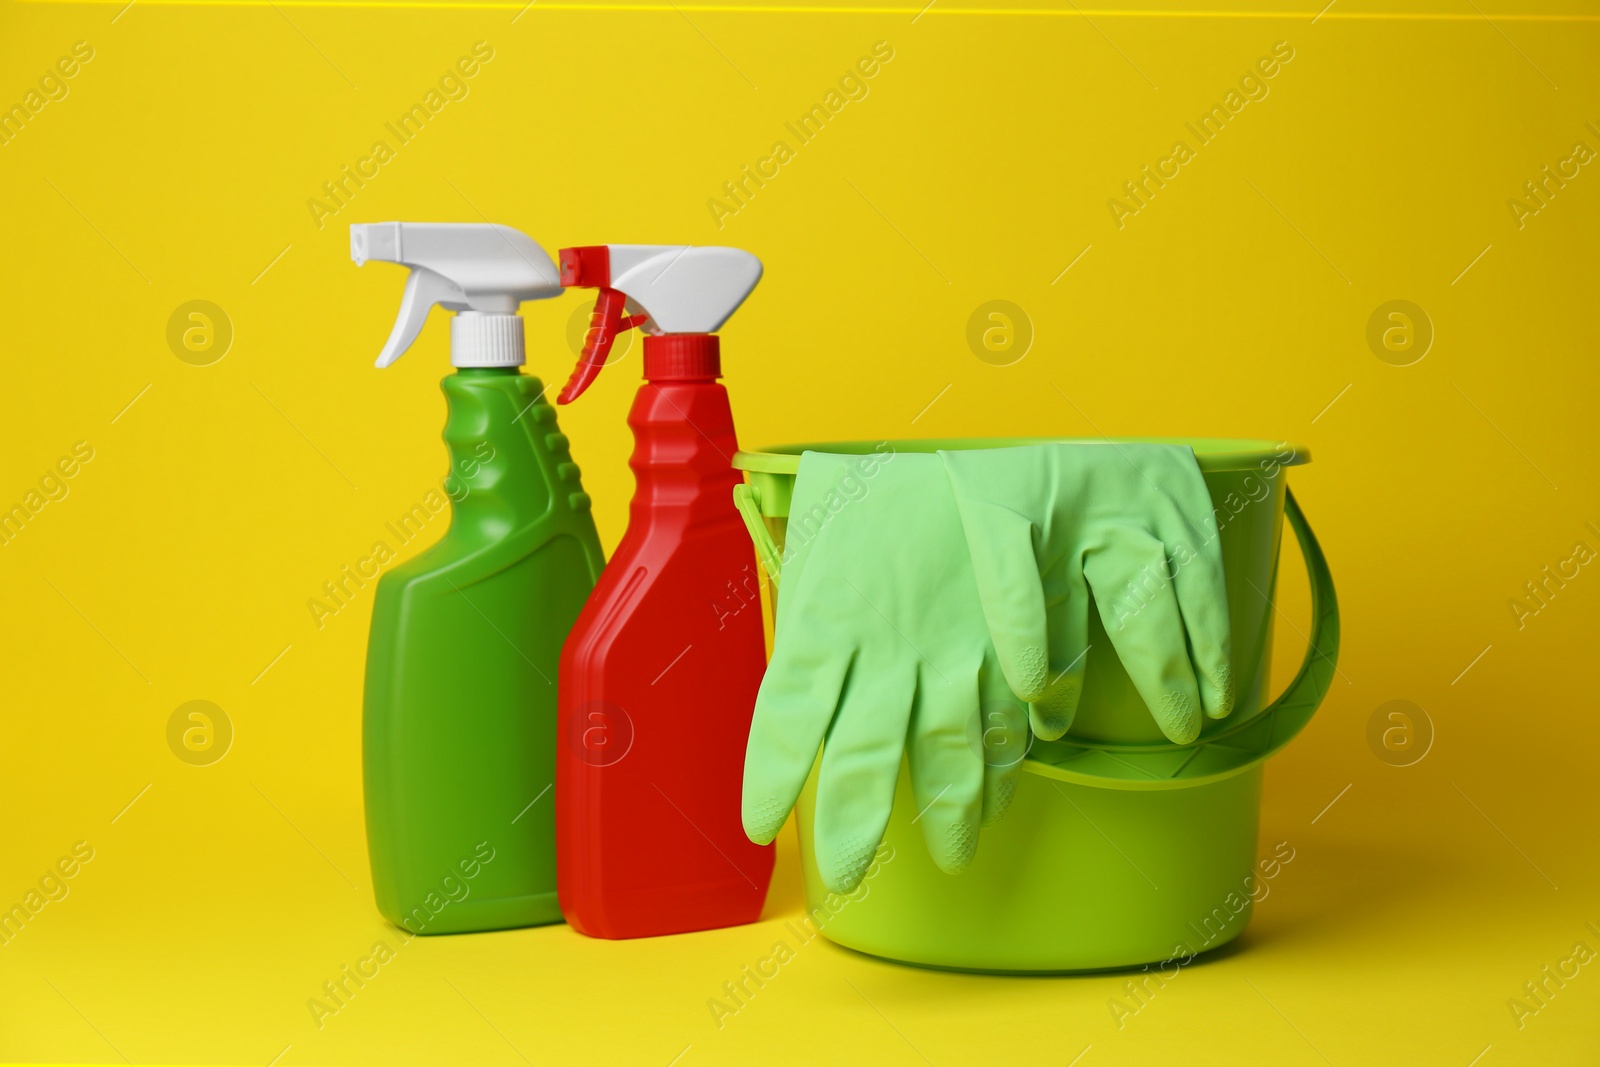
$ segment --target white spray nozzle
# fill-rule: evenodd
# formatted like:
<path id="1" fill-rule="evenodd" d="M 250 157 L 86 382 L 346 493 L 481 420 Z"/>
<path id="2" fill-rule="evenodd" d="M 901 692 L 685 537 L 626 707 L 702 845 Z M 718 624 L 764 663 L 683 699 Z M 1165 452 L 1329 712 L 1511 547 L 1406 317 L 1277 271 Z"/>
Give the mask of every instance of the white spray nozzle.
<path id="1" fill-rule="evenodd" d="M 452 322 L 452 364 L 458 367 L 515 367 L 525 363 L 522 324 L 517 312 L 522 301 L 554 297 L 561 293 L 559 274 L 549 254 L 525 234 L 503 225 L 480 223 L 387 223 L 351 225 L 351 257 L 358 266 L 371 261 L 393 262 L 410 268 L 395 326 L 376 363 L 379 368 L 390 365 L 409 348 L 419 334 L 435 303 L 457 313 Z"/>
<path id="2" fill-rule="evenodd" d="M 673 333 L 716 333 L 743 303 L 762 276 L 762 264 L 757 257 L 738 248 L 714 246 L 612 245 L 606 246 L 609 254 L 609 287 L 624 293 L 637 308 L 649 316 L 648 332 Z"/>

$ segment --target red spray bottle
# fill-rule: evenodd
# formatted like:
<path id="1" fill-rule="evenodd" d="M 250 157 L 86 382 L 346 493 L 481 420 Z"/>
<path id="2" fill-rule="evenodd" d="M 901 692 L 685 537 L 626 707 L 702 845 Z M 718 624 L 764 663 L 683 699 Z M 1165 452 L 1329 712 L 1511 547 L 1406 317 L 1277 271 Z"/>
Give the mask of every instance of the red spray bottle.
<path id="1" fill-rule="evenodd" d="M 758 258 L 739 250 L 719 247 L 604 245 L 561 250 L 561 284 L 600 290 L 580 363 L 557 401 L 569 404 L 599 375 L 619 331 L 642 327 L 645 379 L 627 419 L 636 441 L 630 464 L 637 480 L 627 530 L 566 641 L 560 665 L 558 713 L 562 733 L 555 774 L 559 905 L 571 926 L 589 936 L 612 938 L 652 936 L 753 922 L 763 906 L 774 861 L 773 847 L 755 845 L 744 835 L 740 815 L 742 767 L 754 703 L 766 663 L 755 555 L 731 496 L 740 478 L 730 464 L 737 444 L 715 333 L 752 291 L 763 271 Z"/>

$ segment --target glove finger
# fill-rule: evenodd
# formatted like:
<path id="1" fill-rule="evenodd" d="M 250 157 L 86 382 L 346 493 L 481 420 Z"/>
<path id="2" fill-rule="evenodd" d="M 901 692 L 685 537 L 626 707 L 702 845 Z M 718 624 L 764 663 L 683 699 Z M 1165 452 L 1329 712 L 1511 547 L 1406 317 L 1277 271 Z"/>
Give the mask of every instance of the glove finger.
<path id="1" fill-rule="evenodd" d="M 1231 665 L 1231 635 L 1226 583 L 1220 549 L 1213 543 L 1201 547 L 1185 564 L 1181 555 L 1173 557 L 1177 570 L 1174 585 L 1205 712 L 1211 718 L 1224 718 L 1234 709 L 1235 693 Z"/>
<path id="2" fill-rule="evenodd" d="M 1050 676 L 1042 693 L 1030 703 L 1028 711 L 1033 733 L 1044 740 L 1055 740 L 1067 732 L 1074 718 L 1082 691 L 1087 661 L 1089 592 L 1082 568 L 1081 557 L 1072 554 L 1056 565 L 1064 571 L 1057 579 L 1066 590 L 1066 596 L 1048 606 Z"/>
<path id="3" fill-rule="evenodd" d="M 1001 668 L 1014 693 L 1022 700 L 1037 700 L 1049 682 L 1047 611 L 1034 544 L 1034 525 L 1024 514 L 983 500 L 982 458 L 958 453 L 941 453 L 957 502 L 984 616 Z"/>
<path id="4" fill-rule="evenodd" d="M 971 743 L 980 714 L 976 674 L 944 676 L 932 670 L 921 669 L 912 713 L 908 744 L 911 784 L 918 815 L 912 820 L 920 824 L 926 846 L 937 867 L 948 873 L 957 873 L 966 868 L 975 853 L 983 814 L 984 762 Z"/>
<path id="5" fill-rule="evenodd" d="M 1154 509 L 1155 533 L 1165 544 L 1191 656 L 1205 713 L 1212 718 L 1225 718 L 1233 709 L 1235 694 L 1231 665 L 1231 636 L 1226 579 L 1220 543 L 1210 493 L 1190 451 L 1173 454 L 1161 470 L 1162 499 Z"/>
<path id="6" fill-rule="evenodd" d="M 976 745 L 982 756 L 984 771 L 984 798 L 983 825 L 988 826 L 998 822 L 1010 808 L 1023 767 L 1023 761 L 1032 742 L 1028 727 L 1028 711 L 1010 692 L 1001 691 L 986 698 L 982 705 L 981 728 Z"/>
<path id="7" fill-rule="evenodd" d="M 812 768 L 843 688 L 849 657 L 841 651 L 809 646 L 803 641 L 778 642 L 772 663 L 764 676 L 755 705 L 747 747 L 742 796 L 742 822 L 748 838 L 759 845 L 773 840 L 787 819 Z"/>
<path id="8" fill-rule="evenodd" d="M 881 840 L 891 812 L 915 691 L 915 666 L 902 656 L 877 660 L 859 654 L 852 663 L 824 745 L 818 780 L 813 842 L 820 876 L 828 887 L 838 893 L 849 893 L 860 883 Z"/>
<path id="9" fill-rule="evenodd" d="M 1197 684 L 1188 654 L 1183 623 L 1162 543 L 1143 531 L 1130 528 L 1114 532 L 1103 545 L 1089 553 L 1084 571 L 1095 596 L 1102 621 L 1122 664 L 1166 738 L 1185 745 L 1198 737 L 1200 730 L 1200 708 Z"/>

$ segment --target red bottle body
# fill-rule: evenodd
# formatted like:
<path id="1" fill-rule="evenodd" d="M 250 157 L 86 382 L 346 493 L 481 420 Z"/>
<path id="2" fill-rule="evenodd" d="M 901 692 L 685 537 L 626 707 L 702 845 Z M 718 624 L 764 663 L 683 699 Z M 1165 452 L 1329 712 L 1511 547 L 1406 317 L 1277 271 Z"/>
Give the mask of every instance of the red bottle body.
<path id="1" fill-rule="evenodd" d="M 630 464 L 638 481 L 627 531 L 565 643 L 560 668 L 558 707 L 562 735 L 557 753 L 556 796 L 558 889 L 561 908 L 571 926 L 590 936 L 613 938 L 652 936 L 753 922 L 761 913 L 774 861 L 774 847 L 753 845 L 743 833 L 740 814 L 741 779 L 751 717 L 765 662 L 757 563 L 731 496 L 740 479 L 730 462 L 737 446 L 727 392 L 710 378 L 646 382 L 628 416 L 637 443 Z"/>

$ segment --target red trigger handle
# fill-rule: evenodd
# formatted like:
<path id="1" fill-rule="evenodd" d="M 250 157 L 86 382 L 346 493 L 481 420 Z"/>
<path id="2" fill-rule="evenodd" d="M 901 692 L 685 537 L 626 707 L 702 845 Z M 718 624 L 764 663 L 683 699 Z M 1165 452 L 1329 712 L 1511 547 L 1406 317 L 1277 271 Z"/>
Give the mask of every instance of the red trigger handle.
<path id="1" fill-rule="evenodd" d="M 605 366 L 617 334 L 624 328 L 622 314 L 626 301 L 625 294 L 610 288 L 600 288 L 592 313 L 579 362 L 557 399 L 560 404 L 570 403 L 583 393 Z"/>
<path id="2" fill-rule="evenodd" d="M 586 390 L 606 364 L 617 335 L 641 325 L 649 318 L 646 314 L 623 316 L 627 299 L 624 293 L 609 286 L 610 275 L 609 248 L 603 245 L 565 248 L 560 251 L 561 284 L 565 287 L 596 287 L 598 292 L 579 362 L 557 399 L 560 404 L 570 403 Z"/>

